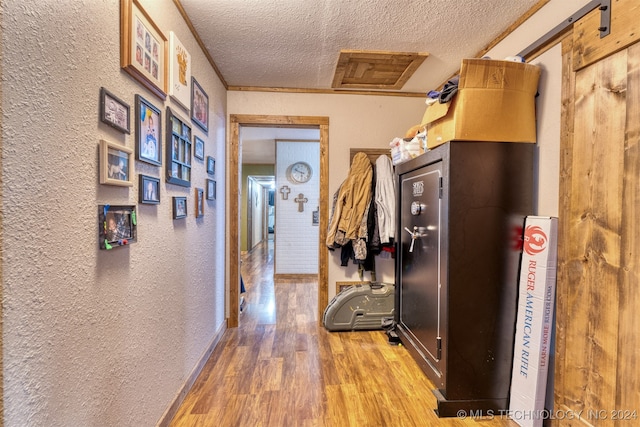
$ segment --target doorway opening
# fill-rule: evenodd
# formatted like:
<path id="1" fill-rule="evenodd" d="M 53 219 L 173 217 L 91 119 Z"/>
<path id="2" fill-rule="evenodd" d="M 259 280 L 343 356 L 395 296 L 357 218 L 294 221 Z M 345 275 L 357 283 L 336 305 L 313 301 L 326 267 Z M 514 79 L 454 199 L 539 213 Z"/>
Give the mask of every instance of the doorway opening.
<path id="1" fill-rule="evenodd" d="M 241 232 L 241 252 L 250 251 L 258 244 L 264 241 L 273 241 L 275 230 L 275 176 L 271 175 L 248 175 L 242 203 L 246 203 L 246 210 L 243 206 L 241 217 L 242 227 L 246 227 Z"/>
<path id="2" fill-rule="evenodd" d="M 229 308 L 228 327 L 237 327 L 239 323 L 240 265 L 241 254 L 240 247 L 240 215 L 241 195 L 240 188 L 241 184 L 240 177 L 241 129 L 245 127 L 284 128 L 310 128 L 319 130 L 320 158 L 319 218 L 318 273 L 318 319 L 321 320 L 324 309 L 328 303 L 328 255 L 324 243 L 326 239 L 326 230 L 328 223 L 328 141 L 329 121 L 328 117 L 314 116 L 275 116 L 253 115 L 230 115 L 228 176 L 229 188 L 228 242 L 229 266 Z"/>

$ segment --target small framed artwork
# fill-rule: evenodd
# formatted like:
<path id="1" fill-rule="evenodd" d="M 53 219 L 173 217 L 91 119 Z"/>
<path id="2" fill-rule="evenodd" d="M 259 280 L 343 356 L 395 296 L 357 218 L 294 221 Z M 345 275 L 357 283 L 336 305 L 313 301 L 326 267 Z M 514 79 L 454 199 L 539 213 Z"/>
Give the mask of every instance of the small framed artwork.
<path id="1" fill-rule="evenodd" d="M 200 218 L 200 217 L 204 216 L 204 190 L 201 188 L 195 188 L 195 210 L 196 208 L 195 214 L 196 218 Z"/>
<path id="2" fill-rule="evenodd" d="M 160 179 L 155 177 L 139 174 L 139 202 L 143 204 L 160 204 Z"/>
<path id="3" fill-rule="evenodd" d="M 208 96 L 194 77 L 192 77 L 191 100 L 191 117 L 194 123 L 200 127 L 204 132 L 208 132 L 209 101 Z"/>
<path id="4" fill-rule="evenodd" d="M 204 158 L 204 140 L 195 135 L 194 136 L 194 157 L 198 159 L 203 160 Z"/>
<path id="5" fill-rule="evenodd" d="M 153 21 L 137 0 L 121 0 L 121 41 L 121 67 L 137 81 L 162 100 L 166 100 L 167 84 L 167 39 L 160 29 Z"/>
<path id="6" fill-rule="evenodd" d="M 99 235 L 99 245 L 100 249 L 108 250 L 116 247 L 128 245 L 136 241 L 137 228 L 136 205 L 114 206 L 108 205 L 99 205 L 99 219 L 98 223 Z"/>
<path id="7" fill-rule="evenodd" d="M 103 87 L 100 88 L 100 117 L 101 121 L 124 133 L 130 134 L 130 106 Z"/>
<path id="8" fill-rule="evenodd" d="M 136 159 L 148 163 L 159 166 L 162 165 L 161 147 L 162 143 L 161 134 L 161 111 L 140 95 L 135 95 L 136 113 Z"/>
<path id="9" fill-rule="evenodd" d="M 187 214 L 187 198 L 182 196 L 177 197 L 173 196 L 173 220 L 177 219 L 186 218 Z"/>
<path id="10" fill-rule="evenodd" d="M 207 200 L 215 200 L 216 198 L 216 180 L 206 179 L 207 188 L 207 192 L 206 196 Z"/>
<path id="11" fill-rule="evenodd" d="M 188 187 L 191 187 L 191 173 L 192 131 L 191 127 L 188 123 L 173 112 L 171 108 L 167 107 L 166 122 L 167 122 L 166 129 L 166 182 L 172 184 Z"/>
<path id="12" fill-rule="evenodd" d="M 100 184 L 123 186 L 133 186 L 134 167 L 133 150 L 121 145 L 104 140 L 100 140 Z"/>
<path id="13" fill-rule="evenodd" d="M 215 160 L 213 157 L 209 156 L 207 156 L 207 173 L 213 175 L 215 174 Z"/>
<path id="14" fill-rule="evenodd" d="M 169 37 L 169 58 L 170 64 L 169 95 L 181 106 L 189 112 L 189 103 L 190 99 L 189 84 L 191 80 L 191 56 L 172 30 Z"/>

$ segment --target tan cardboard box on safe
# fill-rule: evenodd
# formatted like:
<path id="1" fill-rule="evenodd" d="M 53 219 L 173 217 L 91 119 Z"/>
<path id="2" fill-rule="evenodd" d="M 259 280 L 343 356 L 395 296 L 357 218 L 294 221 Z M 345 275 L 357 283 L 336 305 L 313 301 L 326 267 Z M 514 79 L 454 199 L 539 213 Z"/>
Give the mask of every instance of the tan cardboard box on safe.
<path id="1" fill-rule="evenodd" d="M 436 103 L 428 107 L 423 117 L 422 124 L 427 126 L 427 147 L 432 148 L 452 140 L 536 143 L 535 96 L 537 92 L 540 70 L 538 66 L 510 61 L 482 59 L 463 59 L 461 69 L 458 90 L 452 101 L 444 104 Z"/>

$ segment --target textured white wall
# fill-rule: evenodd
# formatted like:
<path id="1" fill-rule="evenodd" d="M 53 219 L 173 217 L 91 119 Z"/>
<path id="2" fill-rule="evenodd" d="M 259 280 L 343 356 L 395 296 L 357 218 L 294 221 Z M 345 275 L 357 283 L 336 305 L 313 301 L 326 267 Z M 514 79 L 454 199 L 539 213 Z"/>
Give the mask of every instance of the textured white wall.
<path id="1" fill-rule="evenodd" d="M 539 95 L 536 100 L 536 110 L 545 114 L 538 114 L 537 121 L 537 143 L 535 172 L 538 178 L 535 183 L 534 194 L 534 204 L 535 214 L 545 216 L 558 216 L 560 193 L 559 185 L 560 175 L 560 151 L 561 117 L 562 62 L 562 50 L 560 45 L 556 45 L 531 62 L 541 67 L 542 71 L 539 86 Z"/>
<path id="2" fill-rule="evenodd" d="M 161 205 L 138 205 L 138 243 L 107 252 L 97 249 L 98 204 L 137 204 L 137 175 L 132 189 L 98 184 L 98 140 L 105 139 L 134 148 L 134 94 L 140 94 L 162 110 L 164 136 L 165 105 L 174 105 L 156 98 L 120 69 L 120 1 L 23 0 L 2 2 L 2 199 L 4 219 L 2 225 L 3 360 L 4 370 L 4 426 L 154 426 L 224 322 L 224 211 L 224 188 L 226 94 L 171 0 L 143 0 L 143 6 L 167 36 L 172 29 L 192 55 L 193 73 L 208 94 L 210 102 L 209 134 L 193 130 L 206 140 L 205 154 L 217 158 L 218 200 L 206 203 L 204 219 L 193 217 L 193 190 L 164 183 L 164 169 L 136 162 L 136 172 L 161 177 Z M 102 85 L 131 106 L 132 133 L 126 136 L 99 121 L 99 90 Z M 171 196 L 187 195 L 190 217 L 180 221 L 172 221 Z M 204 162 L 193 159 L 193 186 L 204 187 L 206 174 Z"/>
<path id="3" fill-rule="evenodd" d="M 319 227 L 312 225 L 312 212 L 316 210 L 319 204 L 319 143 L 307 142 L 292 142 L 276 141 L 276 202 L 275 264 L 274 268 L 275 274 L 318 274 L 318 249 Z M 313 172 L 310 180 L 303 184 L 294 184 L 287 180 L 286 171 L 289 166 L 298 161 L 304 161 L 312 167 Z M 307 201 L 303 206 L 303 212 L 298 211 L 299 204 L 294 201 L 301 193 Z M 291 190 L 285 201 L 283 195 L 279 190 L 286 185 Z"/>

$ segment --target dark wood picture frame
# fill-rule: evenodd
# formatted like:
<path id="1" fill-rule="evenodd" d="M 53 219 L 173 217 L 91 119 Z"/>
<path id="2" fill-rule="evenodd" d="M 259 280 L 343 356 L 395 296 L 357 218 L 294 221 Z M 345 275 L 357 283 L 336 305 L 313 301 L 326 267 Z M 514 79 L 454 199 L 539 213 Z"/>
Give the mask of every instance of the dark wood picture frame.
<path id="1" fill-rule="evenodd" d="M 173 219 L 179 219 L 186 218 L 188 213 L 187 206 L 187 197 L 183 196 L 173 196 Z"/>
<path id="2" fill-rule="evenodd" d="M 192 75 L 191 98 L 191 120 L 197 125 L 206 133 L 208 133 L 209 113 L 209 100 L 208 96 L 202 87 Z"/>
<path id="3" fill-rule="evenodd" d="M 207 174 L 214 175 L 215 173 L 215 159 L 211 156 L 207 156 Z"/>
<path id="4" fill-rule="evenodd" d="M 216 198 L 216 181 L 211 179 L 206 179 L 206 186 L 207 184 L 206 190 L 207 188 L 206 195 L 206 199 L 209 200 L 215 200 Z"/>
<path id="5" fill-rule="evenodd" d="M 200 218 L 204 216 L 204 189 L 200 188 L 195 188 L 195 216 L 196 218 Z"/>
<path id="6" fill-rule="evenodd" d="M 147 100 L 136 93 L 135 98 L 136 120 L 135 124 L 136 140 L 135 146 L 136 148 L 136 159 L 153 165 L 162 166 L 162 134 L 161 111 Z"/>
<path id="7" fill-rule="evenodd" d="M 160 180 L 159 178 L 141 174 L 139 174 L 139 203 L 144 204 L 160 204 Z"/>
<path id="8" fill-rule="evenodd" d="M 204 160 L 205 141 L 197 136 L 198 135 L 194 135 L 194 157 L 200 160 Z"/>
<path id="9" fill-rule="evenodd" d="M 192 133 L 192 128 L 186 121 L 172 111 L 170 107 L 166 107 L 166 182 L 172 184 L 187 187 L 191 187 L 191 169 L 192 165 L 191 161 L 192 153 L 191 145 Z"/>
<path id="10" fill-rule="evenodd" d="M 105 88 L 101 86 L 100 91 L 100 117 L 101 121 L 118 130 L 121 132 L 128 134 L 130 133 L 130 106 Z"/>

